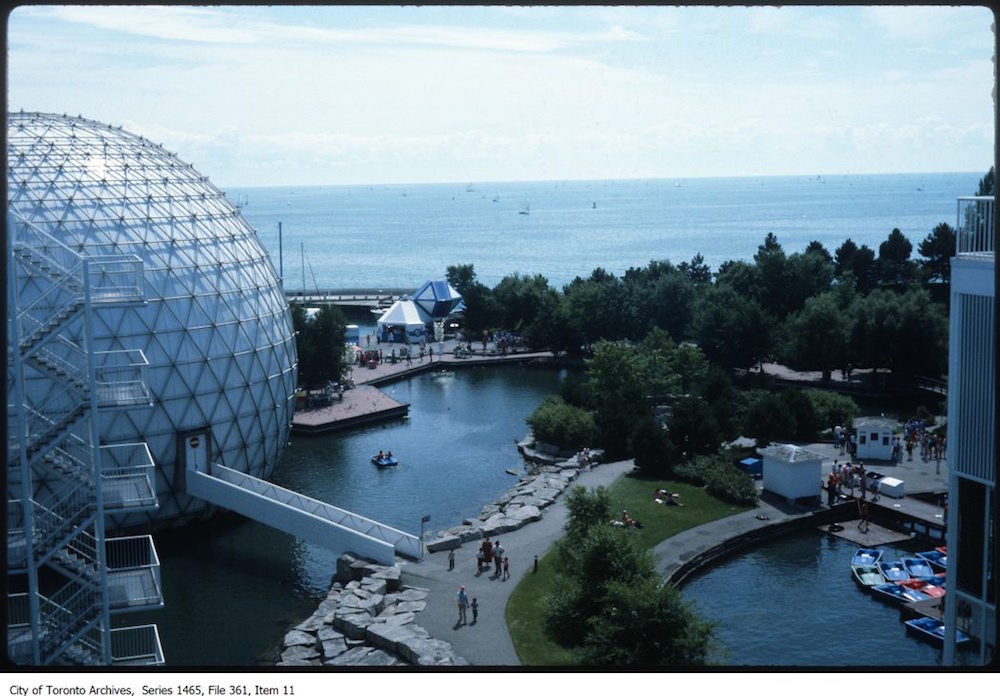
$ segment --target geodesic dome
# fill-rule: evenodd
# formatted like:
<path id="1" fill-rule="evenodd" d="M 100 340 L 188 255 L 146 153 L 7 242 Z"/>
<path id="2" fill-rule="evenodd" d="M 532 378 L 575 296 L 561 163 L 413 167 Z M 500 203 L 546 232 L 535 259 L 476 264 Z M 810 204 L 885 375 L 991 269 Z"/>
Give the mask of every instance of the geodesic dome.
<path id="1" fill-rule="evenodd" d="M 16 236 L 18 224 L 32 224 L 83 256 L 133 254 L 142 259 L 145 307 L 103 308 L 91 314 L 92 351 L 141 349 L 149 363 L 148 384 L 153 406 L 100 414 L 101 444 L 145 440 L 157 468 L 158 511 L 113 518 L 110 527 L 174 526 L 206 514 L 209 504 L 183 493 L 184 472 L 177 470 L 179 435 L 196 429 L 209 428 L 212 461 L 265 479 L 271 475 L 288 440 L 294 402 L 296 351 L 288 305 L 270 259 L 246 219 L 207 178 L 158 145 L 132 133 L 83 118 L 24 112 L 8 114 L 8 233 Z M 44 290 L 30 281 L 30 269 L 9 268 L 8 283 L 17 283 L 22 304 Z"/>

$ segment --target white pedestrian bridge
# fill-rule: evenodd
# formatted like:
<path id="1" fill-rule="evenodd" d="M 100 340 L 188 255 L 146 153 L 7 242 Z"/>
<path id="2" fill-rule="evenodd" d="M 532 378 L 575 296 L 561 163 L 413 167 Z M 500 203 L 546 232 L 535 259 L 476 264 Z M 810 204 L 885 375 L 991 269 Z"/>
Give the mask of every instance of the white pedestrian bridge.
<path id="1" fill-rule="evenodd" d="M 391 567 L 397 555 L 415 559 L 422 557 L 421 539 L 413 535 L 252 476 L 214 463 L 206 473 L 189 466 L 186 471 L 186 485 L 188 493 L 212 503 L 341 554 L 348 552 Z"/>

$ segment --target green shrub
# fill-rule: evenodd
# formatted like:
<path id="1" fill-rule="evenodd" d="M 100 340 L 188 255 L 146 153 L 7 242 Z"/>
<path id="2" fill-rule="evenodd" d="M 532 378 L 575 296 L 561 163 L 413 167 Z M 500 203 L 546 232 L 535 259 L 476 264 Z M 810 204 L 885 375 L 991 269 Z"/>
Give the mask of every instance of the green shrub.
<path id="1" fill-rule="evenodd" d="M 821 422 L 818 416 L 812 399 L 803 391 L 796 388 L 780 392 L 779 396 L 794 419 L 794 428 L 785 437 L 801 441 L 816 441 L 821 426 Z"/>
<path id="2" fill-rule="evenodd" d="M 791 438 L 797 429 L 797 420 L 786 400 L 773 393 L 765 393 L 750 404 L 746 412 L 744 427 L 745 434 L 758 440 L 759 444 L 764 444 L 776 440 L 787 440 Z"/>
<path id="3" fill-rule="evenodd" d="M 629 445 L 636 465 L 644 476 L 652 478 L 670 478 L 674 457 L 674 448 L 664 428 L 649 414 L 638 421 L 630 436 Z"/>
<path id="4" fill-rule="evenodd" d="M 693 603 L 685 602 L 680 591 L 672 585 L 654 579 L 626 580 L 608 583 L 607 599 L 600 614 L 590 619 L 589 629 L 579 661 L 580 665 L 615 667 L 654 667 L 671 666 L 688 667 L 706 665 L 713 653 L 715 625 L 700 616 Z"/>
<path id="5" fill-rule="evenodd" d="M 740 505 L 756 505 L 757 493 L 754 481 L 734 466 L 727 454 L 697 457 L 693 460 L 676 466 L 673 472 L 676 478 L 693 485 L 704 486 L 709 493 L 722 500 Z"/>
<path id="6" fill-rule="evenodd" d="M 853 399 L 849 396 L 829 391 L 810 389 L 805 392 L 812 403 L 821 429 L 830 428 L 840 425 L 850 429 L 854 418 L 859 413 L 859 408 Z"/>
<path id="7" fill-rule="evenodd" d="M 567 404 L 559 396 L 548 396 L 528 418 L 527 422 L 538 440 L 571 449 L 589 445 L 596 441 L 598 434 L 593 415 L 586 410 Z"/>

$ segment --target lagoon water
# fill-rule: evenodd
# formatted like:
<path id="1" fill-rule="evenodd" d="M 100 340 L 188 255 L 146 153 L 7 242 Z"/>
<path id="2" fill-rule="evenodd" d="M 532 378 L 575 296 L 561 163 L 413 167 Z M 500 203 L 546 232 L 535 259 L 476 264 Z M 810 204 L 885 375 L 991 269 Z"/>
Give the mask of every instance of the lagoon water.
<path id="1" fill-rule="evenodd" d="M 982 173 L 682 179 L 308 187 L 231 188 L 226 193 L 239 204 L 278 267 L 283 266 L 286 289 L 347 288 L 415 288 L 427 279 L 443 277 L 448 265 L 473 263 L 480 282 L 492 287 L 509 273 L 543 274 L 555 289 L 599 267 L 620 276 L 630 267 L 642 267 L 652 260 L 688 261 L 699 252 L 714 272 L 726 260 L 751 258 L 768 232 L 773 232 L 788 254 L 803 250 L 811 240 L 819 240 L 832 254 L 848 237 L 875 250 L 898 227 L 914 245 L 913 258 L 918 258 L 917 246 L 939 222 L 956 225 L 956 198 L 975 194 Z M 282 222 L 282 243 L 279 248 L 278 222 Z"/>
<path id="2" fill-rule="evenodd" d="M 524 471 L 515 443 L 527 433 L 526 418 L 547 395 L 558 391 L 562 376 L 556 371 L 526 367 L 504 366 L 427 373 L 384 386 L 383 390 L 398 401 L 411 404 L 411 418 L 317 438 L 293 438 L 273 480 L 281 485 L 418 535 L 421 516 L 430 515 L 427 532 L 460 524 L 464 518 L 475 516 L 518 480 L 505 470 Z M 168 666 L 228 666 L 274 665 L 284 633 L 311 614 L 328 589 L 337 564 L 334 553 L 236 515 L 224 515 L 182 533 L 157 535 L 156 544 L 162 567 L 165 608 L 126 617 L 128 624 L 157 623 Z M 392 450 L 401 462 L 395 469 L 377 469 L 368 458 L 380 449 Z"/>
<path id="3" fill-rule="evenodd" d="M 703 617 L 716 622 L 716 636 L 726 652 L 718 661 L 729 666 L 758 667 L 815 667 L 825 669 L 855 667 L 932 667 L 941 665 L 942 650 L 908 635 L 897 606 L 881 603 L 857 586 L 850 573 L 850 561 L 858 545 L 826 533 L 810 531 L 795 533 L 745 551 L 705 570 L 682 587 L 684 598 L 692 602 Z M 890 560 L 931 546 L 916 548 L 879 547 Z"/>

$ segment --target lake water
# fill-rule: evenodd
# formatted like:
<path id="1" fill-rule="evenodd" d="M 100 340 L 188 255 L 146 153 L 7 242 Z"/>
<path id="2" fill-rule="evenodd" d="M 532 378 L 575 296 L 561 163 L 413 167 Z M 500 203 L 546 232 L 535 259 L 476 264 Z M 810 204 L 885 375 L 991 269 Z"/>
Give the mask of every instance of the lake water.
<path id="1" fill-rule="evenodd" d="M 683 586 L 684 598 L 693 602 L 703 617 L 717 622 L 716 635 L 726 651 L 721 663 L 732 666 L 845 668 L 852 667 L 932 667 L 942 665 L 942 650 L 908 635 L 898 607 L 881 603 L 855 585 L 849 564 L 858 545 L 835 536 L 812 531 L 792 534 L 729 558 L 699 574 Z M 911 554 L 899 548 L 881 546 L 887 559 Z"/>
<path id="2" fill-rule="evenodd" d="M 317 438 L 294 438 L 273 480 L 281 485 L 418 535 L 422 515 L 432 515 L 426 531 L 448 528 L 474 516 L 517 481 L 505 469 L 524 470 L 514 442 L 527 434 L 526 418 L 548 394 L 557 392 L 562 378 L 557 371 L 513 366 L 427 373 L 382 387 L 395 400 L 411 404 L 410 419 Z M 236 515 L 224 515 L 196 528 L 155 537 L 162 568 L 165 609 L 126 617 L 128 624 L 157 623 L 168 666 L 273 665 L 285 632 L 312 613 L 328 589 L 336 566 L 336 554 Z M 391 449 L 401 462 L 395 469 L 377 469 L 368 459 L 380 449 Z"/>
<path id="3" fill-rule="evenodd" d="M 811 240 L 819 240 L 831 253 L 848 238 L 875 250 L 898 227 L 914 245 L 913 258 L 917 258 L 917 246 L 940 221 L 956 225 L 956 197 L 975 194 L 981 173 L 727 178 L 361 186 L 239 188 L 226 193 L 239 204 L 278 267 L 283 266 L 286 289 L 347 288 L 416 288 L 425 280 L 443 277 L 448 265 L 473 263 L 479 280 L 491 288 L 510 273 L 543 274 L 556 289 L 600 266 L 620 277 L 630 267 L 643 267 L 652 260 L 687 261 L 700 252 L 714 272 L 724 260 L 750 259 L 768 232 L 774 232 L 787 253 L 803 250 Z M 282 243 L 279 248 L 278 223 L 282 222 Z"/>

